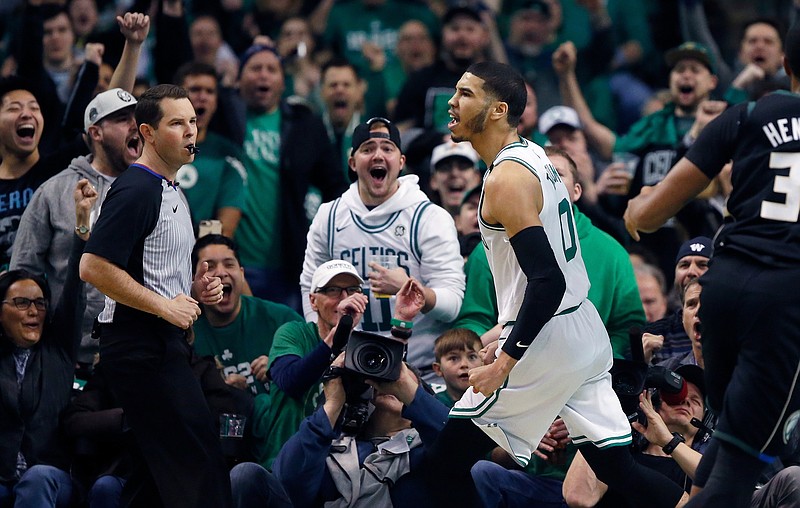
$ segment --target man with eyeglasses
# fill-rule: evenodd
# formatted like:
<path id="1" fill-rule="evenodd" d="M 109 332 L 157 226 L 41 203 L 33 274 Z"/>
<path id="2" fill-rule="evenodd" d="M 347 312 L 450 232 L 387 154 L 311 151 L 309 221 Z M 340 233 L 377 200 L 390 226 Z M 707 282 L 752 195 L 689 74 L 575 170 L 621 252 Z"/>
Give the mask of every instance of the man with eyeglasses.
<path id="1" fill-rule="evenodd" d="M 318 314 L 315 322 L 290 322 L 280 327 L 275 334 L 270 353 L 270 406 L 262 415 L 254 418 L 266 437 L 266 445 L 258 450 L 257 461 L 265 467 L 270 468 L 281 447 L 298 429 L 301 421 L 314 411 L 321 388 L 320 380 L 331 361 L 334 329 L 343 313 L 352 314 L 355 323 L 359 322 L 369 301 L 362 291 L 363 280 L 352 264 L 341 260 L 331 260 L 320 265 L 313 273 L 308 299 L 311 309 Z"/>
<path id="2" fill-rule="evenodd" d="M 417 175 L 399 176 L 407 160 L 402 152 L 399 129 L 385 118 L 373 118 L 354 128 L 349 166 L 358 178 L 340 198 L 321 206 L 310 227 L 300 284 L 304 295 L 304 310 L 307 321 L 316 320 L 309 296 L 318 289 L 313 284 L 313 273 L 323 262 L 338 259 L 351 263 L 361 278 L 368 283 L 364 291 L 369 302 L 359 327 L 364 330 L 388 335 L 393 324 L 394 296 L 410 276 L 422 285 L 425 301 L 422 311 L 407 327 L 413 327 L 414 339 L 408 343 L 408 362 L 419 369 L 426 381 L 434 379 L 431 365 L 434 361 L 433 342 L 457 315 L 463 299 L 465 280 L 456 229 L 452 218 L 446 210 L 432 203 L 420 189 Z M 388 268 L 375 262 L 378 255 L 387 261 Z"/>
<path id="3" fill-rule="evenodd" d="M 223 288 L 223 299 L 212 305 L 202 305 L 203 312 L 193 326 L 195 335 L 194 348 L 199 356 L 214 356 L 227 384 L 250 392 L 254 395 L 267 394 L 269 380 L 267 375 L 268 357 L 275 333 L 283 324 L 293 321 L 303 322 L 302 317 L 292 309 L 285 305 L 242 294 L 244 286 L 245 270 L 240 264 L 238 246 L 229 238 L 215 233 L 198 238 L 192 252 L 192 264 L 196 278 L 203 275 L 202 263 L 208 263 L 208 275 L 220 278 Z"/>

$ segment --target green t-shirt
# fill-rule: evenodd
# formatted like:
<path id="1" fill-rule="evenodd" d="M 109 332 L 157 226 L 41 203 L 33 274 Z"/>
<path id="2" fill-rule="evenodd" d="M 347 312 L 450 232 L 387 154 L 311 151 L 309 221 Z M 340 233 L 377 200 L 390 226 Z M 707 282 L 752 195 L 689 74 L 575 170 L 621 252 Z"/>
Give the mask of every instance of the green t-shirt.
<path id="1" fill-rule="evenodd" d="M 204 141 L 196 147 L 201 151 L 192 164 L 185 164 L 179 170 L 176 178 L 189 203 L 193 226 L 196 232 L 200 221 L 217 218 L 217 213 L 220 208 L 229 207 L 243 209 L 245 202 L 245 187 L 246 171 L 243 164 L 241 151 L 235 144 L 212 132 L 208 132 Z"/>
<path id="2" fill-rule="evenodd" d="M 317 398 L 321 392 L 321 384 L 317 383 L 298 400 L 287 394 L 271 381 L 270 386 L 270 400 L 269 408 L 263 411 L 254 422 L 254 434 L 260 442 L 256 451 L 257 461 L 264 467 L 269 468 L 283 445 L 299 428 L 301 421 L 315 410 Z M 293 355 L 303 358 L 318 347 L 321 340 L 316 323 L 310 322 L 290 322 L 282 326 L 276 331 L 270 352 L 270 368 L 277 357 Z"/>
<path id="3" fill-rule="evenodd" d="M 223 372 L 226 376 L 230 374 L 239 374 L 245 377 L 253 394 L 267 393 L 267 387 L 256 379 L 250 368 L 250 363 L 257 357 L 269 354 L 273 343 L 273 336 L 282 325 L 289 322 L 303 322 L 302 317 L 288 306 L 249 296 L 241 296 L 242 301 L 240 313 L 232 323 L 222 327 L 212 327 L 203 313 L 194 325 L 195 338 L 194 347 L 199 356 L 214 356 L 224 367 Z"/>
<path id="4" fill-rule="evenodd" d="M 245 157 L 243 162 L 247 171 L 247 184 L 245 204 L 241 221 L 236 232 L 236 237 L 240 250 L 241 261 L 244 266 L 279 269 L 282 264 L 280 239 L 281 235 L 280 162 L 280 131 L 281 115 L 279 107 L 275 112 L 267 114 L 258 114 L 248 113 L 244 146 Z"/>
<path id="5" fill-rule="evenodd" d="M 401 65 L 396 55 L 399 28 L 406 22 L 413 19 L 424 23 L 434 38 L 439 37 L 439 23 L 437 17 L 426 7 L 403 1 L 387 0 L 383 4 L 370 6 L 359 0 L 346 2 L 337 2 L 330 12 L 323 41 L 338 54 L 343 56 L 357 68 L 359 74 L 369 83 L 364 100 L 367 118 L 375 115 L 385 116 L 385 101 L 396 97 L 399 92 L 398 71 L 402 73 Z M 381 76 L 369 70 L 368 62 L 363 55 L 362 50 L 364 42 L 372 42 L 384 50 L 387 59 Z"/>

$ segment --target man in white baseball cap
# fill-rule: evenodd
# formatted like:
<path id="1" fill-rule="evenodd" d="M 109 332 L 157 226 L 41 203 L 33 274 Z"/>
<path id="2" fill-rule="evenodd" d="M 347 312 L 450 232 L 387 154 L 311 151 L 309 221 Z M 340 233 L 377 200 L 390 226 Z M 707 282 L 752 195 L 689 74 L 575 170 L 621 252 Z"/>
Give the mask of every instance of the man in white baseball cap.
<path id="1" fill-rule="evenodd" d="M 269 365 L 270 383 L 270 401 L 268 410 L 261 418 L 265 435 L 270 436 L 257 451 L 258 463 L 269 467 L 283 445 L 298 429 L 302 420 L 312 412 L 320 390 L 319 380 L 330 364 L 334 331 L 345 309 L 353 317 L 354 325 L 358 324 L 368 303 L 368 298 L 362 291 L 363 280 L 353 265 L 346 261 L 335 259 L 320 264 L 314 272 L 308 297 L 312 308 L 317 314 L 316 322 L 293 322 L 284 324 L 275 333 L 270 353 Z"/>
<path id="2" fill-rule="evenodd" d="M 479 162 L 479 156 L 469 142 L 454 143 L 450 140 L 433 148 L 431 159 L 430 189 L 438 194 L 438 203 L 454 217 L 458 214 L 465 192 L 481 184 L 481 173 L 478 166 Z"/>
<path id="3" fill-rule="evenodd" d="M 134 108 L 137 102 L 135 98 L 128 92 L 120 88 L 114 88 L 103 92 L 97 95 L 87 106 L 84 115 L 84 130 L 88 132 L 89 127 L 96 124 L 107 116 L 127 108 Z"/>
<path id="4" fill-rule="evenodd" d="M 123 89 L 115 88 L 99 94 L 87 105 L 84 116 L 84 125 L 91 154 L 74 158 L 68 167 L 45 182 L 37 189 L 21 218 L 15 242 L 26 247 L 13 250 L 10 265 L 11 269 L 24 269 L 46 275 L 56 302 L 63 288 L 72 238 L 75 233 L 88 235 L 98 215 L 103 198 L 114 179 L 139 157 L 141 150 L 141 142 L 134 118 L 135 98 Z M 82 340 L 78 355 L 79 363 L 91 365 L 98 342 L 90 337 L 93 321 L 103 308 L 104 296 L 87 282 L 84 286 L 86 293 L 86 306 L 82 327 Z M 99 194 L 87 224 L 75 224 L 73 192 L 78 181 L 86 178 Z"/>

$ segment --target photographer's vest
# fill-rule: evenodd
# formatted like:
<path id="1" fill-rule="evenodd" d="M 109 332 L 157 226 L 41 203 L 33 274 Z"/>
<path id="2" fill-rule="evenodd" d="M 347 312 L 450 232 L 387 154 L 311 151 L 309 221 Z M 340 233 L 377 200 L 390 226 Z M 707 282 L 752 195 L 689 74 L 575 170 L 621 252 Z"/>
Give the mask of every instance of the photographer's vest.
<path id="1" fill-rule="evenodd" d="M 359 464 L 357 441 L 354 436 L 345 436 L 333 441 L 326 462 L 328 469 L 337 488 L 341 495 L 339 499 L 325 503 L 325 508 L 355 507 L 392 507 L 390 489 L 399 478 L 410 471 L 410 463 L 409 454 L 410 450 L 423 444 L 416 429 L 410 428 L 397 433 L 391 438 L 379 444 L 376 451 L 367 456 L 363 464 Z"/>

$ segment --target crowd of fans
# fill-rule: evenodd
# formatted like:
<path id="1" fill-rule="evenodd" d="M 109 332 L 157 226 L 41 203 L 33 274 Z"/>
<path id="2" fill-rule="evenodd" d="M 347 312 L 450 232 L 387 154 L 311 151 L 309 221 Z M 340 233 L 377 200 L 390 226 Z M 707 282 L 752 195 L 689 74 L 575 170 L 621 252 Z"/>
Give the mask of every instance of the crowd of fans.
<path id="1" fill-rule="evenodd" d="M 140 453 L 123 414 L 105 384 L 94 321 L 103 308 L 103 294 L 78 278 L 78 259 L 113 180 L 140 156 L 143 142 L 133 115 L 139 95 L 156 84 L 171 83 L 185 88 L 196 112 L 197 157 L 179 170 L 176 181 L 191 214 L 197 240 L 190 263 L 196 275 L 220 277 L 224 296 L 194 323 L 192 368 L 214 417 L 244 416 L 242 438 L 221 437 L 237 506 L 412 506 L 428 506 L 415 468 L 427 442 L 440 432 L 449 407 L 468 389 L 468 370 L 490 359 L 500 333 L 492 277 L 478 231 L 480 185 L 485 166 L 469 144 L 450 142 L 448 101 L 468 65 L 489 59 L 512 64 L 525 77 L 529 100 L 517 132 L 543 146 L 568 189 L 591 288 L 588 297 L 599 311 L 618 361 L 636 361 L 640 347 L 647 365 L 661 365 L 682 374 L 689 387 L 682 399 L 644 392 L 633 452 L 641 462 L 667 473 L 687 491 L 716 419 L 703 405 L 702 326 L 697 316 L 701 286 L 695 281 L 706 271 L 731 185 L 725 172 L 677 216 L 637 244 L 627 235 L 621 218 L 629 199 L 662 180 L 707 124 L 726 108 L 790 86 L 782 65 L 782 35 L 797 16 L 800 0 L 778 2 L 734 16 L 718 2 L 610 0 L 319 0 L 15 0 L 0 5 L 0 325 L 0 506 L 119 507 L 131 455 Z M 472 469 L 479 506 L 620 506 L 574 449 L 563 421 L 557 419 L 524 470 L 499 448 Z M 352 316 L 358 329 L 385 335 L 398 327 L 412 332 L 400 379 L 375 387 L 374 410 L 358 429 L 341 429 L 347 389 L 328 369 L 345 363 L 332 355 L 336 328 L 343 315 Z M 791 506 L 800 500 L 797 450 L 792 446 L 782 462 L 768 467 L 752 506 Z M 680 434 L 686 443 L 671 445 L 672 433 Z"/>

